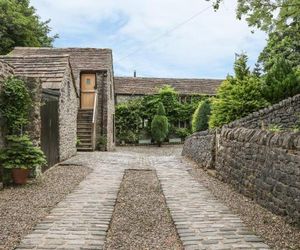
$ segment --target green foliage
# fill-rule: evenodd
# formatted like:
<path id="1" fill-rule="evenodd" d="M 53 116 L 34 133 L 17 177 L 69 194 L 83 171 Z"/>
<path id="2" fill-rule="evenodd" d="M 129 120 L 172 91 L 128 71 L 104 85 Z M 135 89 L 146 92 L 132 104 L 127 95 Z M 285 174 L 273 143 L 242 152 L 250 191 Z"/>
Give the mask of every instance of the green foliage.
<path id="1" fill-rule="evenodd" d="M 283 129 L 281 125 L 274 124 L 270 124 L 267 129 L 269 131 L 277 133 L 283 131 Z"/>
<path id="2" fill-rule="evenodd" d="M 237 55 L 237 58 L 234 64 L 234 68 L 235 76 L 237 79 L 242 80 L 246 77 L 250 75 L 250 70 L 248 66 L 247 65 L 248 57 L 247 55 L 242 53 L 243 54 Z"/>
<path id="3" fill-rule="evenodd" d="M 9 78 L 4 82 L 2 90 L 0 94 L 0 107 L 1 113 L 5 121 L 7 128 L 9 134 L 19 134 L 22 132 L 22 128 L 28 123 L 28 118 L 30 110 L 32 106 L 32 103 L 29 92 L 23 80 L 11 77 L 13 78 Z"/>
<path id="4" fill-rule="evenodd" d="M 81 144 L 81 142 L 79 138 L 77 136 L 76 141 L 76 147 L 80 146 Z"/>
<path id="5" fill-rule="evenodd" d="M 141 114 L 140 110 L 141 106 L 141 101 L 142 100 L 138 99 L 136 100 L 132 100 L 128 102 L 117 105 L 116 110 L 116 122 L 117 138 L 118 138 L 125 141 L 129 143 L 131 142 L 135 142 L 137 139 L 137 135 L 138 135 L 141 123 Z"/>
<path id="6" fill-rule="evenodd" d="M 207 130 L 209 126 L 208 124 L 209 120 L 209 118 L 211 111 L 210 102 L 208 99 L 199 103 L 199 104 L 193 115 L 192 124 L 192 132 L 195 132 Z"/>
<path id="7" fill-rule="evenodd" d="M 0 46 L 0 54 L 6 54 L 10 52 L 14 47 L 18 46 L 41 47 L 48 47 L 52 46 L 53 40 L 59 36 L 56 35 L 52 37 L 48 35 L 51 30 L 48 25 L 50 20 L 43 22 L 37 14 L 35 9 L 30 6 L 30 0 L 0 0 L 0 29 L 1 33 Z"/>
<path id="8" fill-rule="evenodd" d="M 239 19 L 245 18 L 249 26 L 254 27 L 269 32 L 274 30 L 275 26 L 281 26 L 287 23 L 287 20 L 292 17 L 299 17 L 300 9 L 300 5 L 299 0 L 263 0 L 265 1 L 257 0 L 237 0 L 238 4 L 236 11 L 237 18 Z M 206 0 L 212 2 L 216 10 L 220 7 L 220 3 L 225 0 Z"/>
<path id="9" fill-rule="evenodd" d="M 97 141 L 96 146 L 98 150 L 104 151 L 106 150 L 107 142 L 107 137 L 105 136 L 100 136 Z"/>
<path id="10" fill-rule="evenodd" d="M 0 151 L 0 161 L 3 167 L 6 169 L 20 168 L 25 169 L 35 169 L 40 167 L 46 164 L 45 154 L 37 147 L 35 147 L 27 135 L 19 136 L 12 135 L 14 136 L 8 136 L 7 139 L 8 146 L 4 149 Z"/>
<path id="11" fill-rule="evenodd" d="M 240 66 L 245 68 L 238 72 L 247 72 L 245 75 L 241 74 L 236 75 L 235 77 L 229 76 L 227 78 L 221 85 L 218 90 L 217 95 L 212 101 L 212 111 L 209 123 L 210 127 L 219 127 L 223 125 L 245 116 L 266 106 L 269 104 L 263 96 L 262 91 L 262 81 L 261 79 L 245 70 L 246 66 L 243 62 Z"/>
<path id="12" fill-rule="evenodd" d="M 195 95 L 191 96 L 189 101 L 185 103 L 180 103 L 178 93 L 170 86 L 167 85 L 159 90 L 157 94 L 145 96 L 141 98 L 128 101 L 128 102 L 117 105 L 116 110 L 116 121 L 117 137 L 119 141 L 122 140 L 128 143 L 135 143 L 139 138 L 143 138 L 147 135 L 151 134 L 151 124 L 153 119 L 156 114 L 159 103 L 162 102 L 170 125 L 169 130 L 169 134 L 176 134 L 175 128 L 178 124 L 178 122 L 191 120 L 191 118 L 200 101 L 207 99 L 207 96 Z M 142 121 L 148 121 L 146 127 L 143 126 Z"/>
<path id="13" fill-rule="evenodd" d="M 273 104 L 278 102 L 284 99 L 295 95 L 300 93 L 300 71 L 296 72 L 288 61 L 282 58 L 278 58 L 270 69 L 267 73 L 264 78 L 264 87 L 263 92 L 266 100 Z"/>
<path id="14" fill-rule="evenodd" d="M 151 132 L 153 139 L 157 142 L 158 146 L 161 146 L 162 142 L 164 141 L 168 134 L 168 130 L 169 126 L 167 117 L 163 114 L 165 113 L 164 107 L 162 103 L 159 103 L 157 111 L 157 114 L 155 115 L 151 124 Z"/>
<path id="15" fill-rule="evenodd" d="M 175 131 L 175 133 L 179 138 L 184 139 L 191 134 L 190 130 L 187 128 L 176 128 Z"/>

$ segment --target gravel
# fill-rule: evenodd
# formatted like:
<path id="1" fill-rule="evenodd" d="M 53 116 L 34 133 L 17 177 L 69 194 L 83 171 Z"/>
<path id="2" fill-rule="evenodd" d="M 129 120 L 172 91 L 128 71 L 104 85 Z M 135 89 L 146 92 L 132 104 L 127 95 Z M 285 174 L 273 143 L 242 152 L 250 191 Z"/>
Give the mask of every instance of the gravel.
<path id="1" fill-rule="evenodd" d="M 117 201 L 109 230 L 107 235 L 105 249 L 183 249 L 182 244 L 177 233 L 167 206 L 157 177 L 155 171 L 137 170 L 126 170 L 118 196 Z"/>
<path id="2" fill-rule="evenodd" d="M 0 249 L 14 249 L 19 243 L 22 237 L 30 232 L 36 224 L 49 214 L 50 210 L 77 186 L 91 171 L 89 168 L 81 166 L 55 166 L 44 173 L 43 178 L 40 182 L 29 184 L 25 186 L 7 188 L 0 192 Z"/>
<path id="3" fill-rule="evenodd" d="M 189 161 L 193 167 L 189 172 L 194 178 L 212 192 L 215 197 L 224 202 L 234 213 L 238 214 L 248 227 L 250 228 L 259 236 L 271 247 L 278 250 L 287 249 L 300 249 L 300 229 L 288 224 L 283 217 L 274 214 L 259 205 L 254 201 L 244 196 L 236 191 L 231 187 L 229 185 L 218 180 L 200 168 L 193 162 Z"/>

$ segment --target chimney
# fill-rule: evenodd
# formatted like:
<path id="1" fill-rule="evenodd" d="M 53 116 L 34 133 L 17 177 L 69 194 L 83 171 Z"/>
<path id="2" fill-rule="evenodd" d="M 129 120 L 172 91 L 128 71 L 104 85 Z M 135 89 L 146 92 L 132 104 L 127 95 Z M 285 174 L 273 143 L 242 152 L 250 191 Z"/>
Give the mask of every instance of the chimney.
<path id="1" fill-rule="evenodd" d="M 137 73 L 135 69 L 134 71 L 134 77 L 138 76 L 137 75 Z"/>

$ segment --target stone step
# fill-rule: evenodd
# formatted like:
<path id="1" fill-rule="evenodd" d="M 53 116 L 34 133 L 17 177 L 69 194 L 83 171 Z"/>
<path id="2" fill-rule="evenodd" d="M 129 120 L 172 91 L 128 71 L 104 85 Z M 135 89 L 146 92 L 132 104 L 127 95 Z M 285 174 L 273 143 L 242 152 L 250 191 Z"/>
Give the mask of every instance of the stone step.
<path id="1" fill-rule="evenodd" d="M 77 151 L 86 152 L 92 152 L 93 151 L 92 147 L 86 147 L 88 148 L 83 147 L 79 147 L 81 146 L 77 147 Z"/>

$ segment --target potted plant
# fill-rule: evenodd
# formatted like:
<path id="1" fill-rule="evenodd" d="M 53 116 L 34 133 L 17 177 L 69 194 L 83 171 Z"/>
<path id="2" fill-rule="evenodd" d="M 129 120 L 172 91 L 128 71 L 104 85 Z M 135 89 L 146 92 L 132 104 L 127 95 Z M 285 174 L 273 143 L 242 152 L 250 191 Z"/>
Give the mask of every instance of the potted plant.
<path id="1" fill-rule="evenodd" d="M 107 143 L 107 137 L 105 136 L 100 136 L 97 142 L 97 146 L 98 150 L 102 151 L 106 151 Z"/>
<path id="2" fill-rule="evenodd" d="M 35 147 L 27 135 L 20 136 L 12 135 L 7 137 L 7 147 L 0 151 L 0 164 L 6 169 L 10 169 L 11 171 L 13 182 L 16 184 L 26 184 L 28 175 L 30 170 L 35 170 L 40 167 L 47 164 L 44 153 L 37 147 Z"/>

